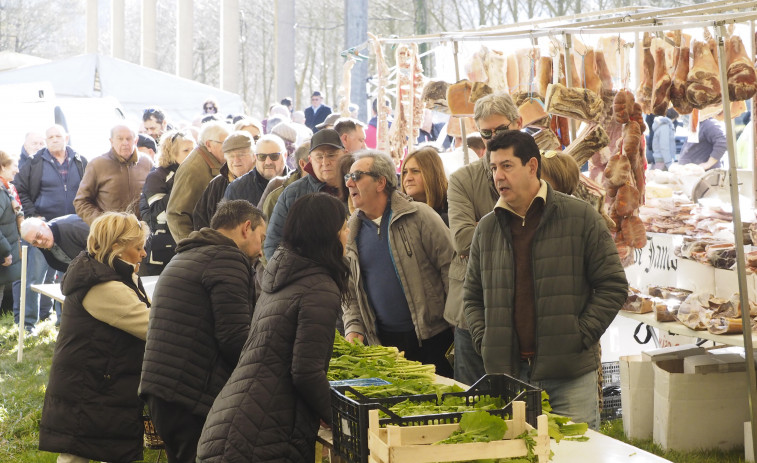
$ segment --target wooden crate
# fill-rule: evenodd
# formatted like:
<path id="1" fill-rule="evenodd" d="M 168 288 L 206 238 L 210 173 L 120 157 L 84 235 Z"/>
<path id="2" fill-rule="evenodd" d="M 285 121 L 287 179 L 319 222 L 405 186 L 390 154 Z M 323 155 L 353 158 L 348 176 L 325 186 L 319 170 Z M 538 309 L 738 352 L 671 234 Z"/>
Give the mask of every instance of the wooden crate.
<path id="1" fill-rule="evenodd" d="M 525 431 L 535 429 L 525 421 L 526 404 L 517 400 L 513 405 L 513 419 L 506 421 L 508 427 L 504 440 L 481 443 L 471 443 L 431 445 L 448 437 L 459 428 L 459 424 L 447 424 L 403 427 L 395 426 L 379 427 L 379 410 L 369 410 L 368 444 L 370 463 L 425 463 L 463 461 L 481 459 L 504 458 L 526 456 L 528 452 L 524 440 L 515 438 Z M 534 453 L 538 458 L 539 463 L 548 463 L 550 453 L 547 416 L 542 414 L 538 418 L 538 428 Z"/>

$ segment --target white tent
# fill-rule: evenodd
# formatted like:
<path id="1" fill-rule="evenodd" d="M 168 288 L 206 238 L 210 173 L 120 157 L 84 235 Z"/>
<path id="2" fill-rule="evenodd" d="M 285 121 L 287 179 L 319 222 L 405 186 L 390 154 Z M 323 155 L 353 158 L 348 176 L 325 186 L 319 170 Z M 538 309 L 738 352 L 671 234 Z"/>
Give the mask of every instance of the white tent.
<path id="1" fill-rule="evenodd" d="M 94 54 L 85 54 L 62 60 L 0 72 L 0 84 L 46 81 L 50 82 L 57 97 L 83 97 L 87 98 L 112 96 L 120 102 L 128 119 L 140 120 L 144 109 L 151 106 L 159 106 L 166 112 L 168 119 L 176 121 L 184 120 L 193 121 L 201 114 L 203 100 L 212 96 L 218 101 L 221 115 L 244 113 L 244 103 L 239 95 L 177 76 L 110 57 Z"/>
<path id="2" fill-rule="evenodd" d="M 8 50 L 0 51 L 0 71 L 4 71 L 39 64 L 49 62 L 50 60 L 26 54 L 19 53 Z"/>

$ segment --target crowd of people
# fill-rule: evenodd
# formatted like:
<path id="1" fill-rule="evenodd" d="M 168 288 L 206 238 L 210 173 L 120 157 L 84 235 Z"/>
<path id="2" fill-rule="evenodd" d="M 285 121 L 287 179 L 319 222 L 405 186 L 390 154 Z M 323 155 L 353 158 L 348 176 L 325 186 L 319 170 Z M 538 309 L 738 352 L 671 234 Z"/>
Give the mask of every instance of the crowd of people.
<path id="1" fill-rule="evenodd" d="M 597 376 L 600 338 L 627 297 L 627 281 L 605 220 L 588 204 L 572 196 L 580 175 L 576 163 L 543 159 L 533 138 L 522 130 L 516 106 L 507 94 L 491 94 L 476 101 L 474 119 L 478 132 L 467 138 L 471 163 L 458 168 L 462 156 L 460 136 L 431 144 L 441 130 L 429 120 L 413 150 L 393 155 L 376 150 L 376 100 L 369 123 L 332 114 L 319 92 L 313 92 L 309 108 L 292 112 L 291 99 L 272 106 L 265 121 L 243 116 L 220 119 L 216 101 L 205 101 L 198 126 L 173 127 L 159 107 L 145 110 L 140 133 L 126 123 L 112 127 L 110 151 L 88 161 L 68 145 L 64 127 L 51 126 L 44 135 L 28 133 L 19 161 L 0 151 L 0 259 L 0 284 L 18 280 L 18 242 L 30 244 L 28 284 L 60 280 L 66 303 L 57 315 L 60 329 L 40 424 L 40 450 L 60 453 L 58 462 L 129 461 L 142 459 L 142 411 L 146 403 L 170 462 L 211 461 L 313 461 L 317 428 L 332 421 L 326 372 L 336 329 L 353 342 L 397 346 L 407 358 L 435 365 L 437 373 L 471 385 L 485 374 L 508 373 L 547 390 L 555 412 L 598 427 Z M 49 313 L 29 291 L 23 323 L 29 331 Z M 147 296 L 140 277 L 158 275 L 152 299 Z"/>

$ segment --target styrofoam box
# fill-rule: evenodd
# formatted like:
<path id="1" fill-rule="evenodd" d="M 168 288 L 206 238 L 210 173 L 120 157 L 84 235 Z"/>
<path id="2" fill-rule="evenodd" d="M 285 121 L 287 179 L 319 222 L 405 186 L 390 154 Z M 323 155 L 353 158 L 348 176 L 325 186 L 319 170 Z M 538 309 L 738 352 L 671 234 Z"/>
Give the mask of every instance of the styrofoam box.
<path id="1" fill-rule="evenodd" d="M 704 448 L 716 448 L 727 449 L 744 444 L 743 423 L 749 419 L 749 409 L 747 401 L 747 383 L 744 372 L 696 374 L 683 374 L 684 360 L 677 359 L 654 363 L 654 410 L 653 439 L 664 449 L 688 451 Z"/>
<path id="2" fill-rule="evenodd" d="M 621 401 L 623 413 L 623 422 L 624 432 L 628 438 L 637 439 L 648 439 L 652 437 L 653 430 L 654 371 L 652 362 L 643 360 L 642 355 L 620 356 L 620 375 Z"/>

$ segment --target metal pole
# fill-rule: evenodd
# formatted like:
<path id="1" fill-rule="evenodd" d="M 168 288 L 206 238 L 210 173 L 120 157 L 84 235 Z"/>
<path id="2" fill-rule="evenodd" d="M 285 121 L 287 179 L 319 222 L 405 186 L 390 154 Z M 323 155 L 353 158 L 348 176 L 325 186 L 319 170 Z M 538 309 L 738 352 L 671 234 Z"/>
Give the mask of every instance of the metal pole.
<path id="1" fill-rule="evenodd" d="M 572 50 L 573 46 L 572 39 L 572 35 L 568 34 L 564 34 L 565 40 L 564 39 L 565 49 L 565 62 L 566 86 L 569 88 L 574 86 L 572 79 L 572 72 L 571 72 L 573 64 Z M 571 141 L 576 140 L 576 122 L 573 118 L 569 119 L 570 137 Z M 581 83 L 575 83 L 578 87 Z"/>
<path id="2" fill-rule="evenodd" d="M 470 163 L 469 158 L 467 144 L 467 136 L 464 117 L 459 118 L 461 129 L 462 145 L 463 153 L 463 157 L 464 165 L 468 165 Z M 459 45 L 457 41 L 453 41 L 454 49 L 454 60 L 456 76 L 457 81 L 461 81 L 461 78 L 458 53 L 459 53 Z"/>
<path id="3" fill-rule="evenodd" d="M 220 56 L 219 77 L 220 87 L 224 90 L 236 93 L 239 91 L 240 34 L 239 21 L 240 17 L 239 10 L 239 0 L 222 0 L 220 7 Z"/>
<path id="4" fill-rule="evenodd" d="M 743 225 L 741 219 L 735 148 L 728 90 L 726 59 L 724 40 L 727 35 L 724 23 L 719 23 L 716 29 L 718 44 L 718 61 L 719 65 L 725 127 L 728 149 L 730 190 L 733 213 L 734 230 L 737 256 L 736 260 L 739 289 L 739 299 L 741 306 L 747 378 L 748 384 L 748 400 L 750 411 L 750 419 L 753 444 L 757 442 L 757 426 L 755 426 L 755 417 L 757 417 L 757 383 L 755 369 L 751 322 L 749 314 L 749 298 L 746 277 L 743 232 Z M 754 452 L 756 446 L 752 446 Z"/>
<path id="5" fill-rule="evenodd" d="M 28 245 L 23 245 L 21 249 L 21 274 L 20 289 L 19 312 L 19 336 L 17 358 L 17 363 L 23 362 L 23 352 L 25 332 L 25 319 L 26 297 L 27 267 Z"/>

